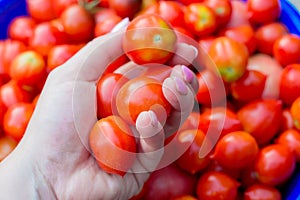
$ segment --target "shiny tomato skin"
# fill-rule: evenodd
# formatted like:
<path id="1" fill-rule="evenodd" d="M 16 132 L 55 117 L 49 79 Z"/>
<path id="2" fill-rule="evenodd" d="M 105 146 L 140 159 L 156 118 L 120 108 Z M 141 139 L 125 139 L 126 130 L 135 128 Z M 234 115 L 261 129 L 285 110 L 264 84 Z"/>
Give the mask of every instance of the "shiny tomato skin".
<path id="1" fill-rule="evenodd" d="M 287 181 L 291 176 L 295 169 L 296 165 L 296 160 L 295 156 L 291 150 L 287 146 L 280 144 L 271 144 L 262 148 L 259 153 L 254 164 L 258 179 L 260 182 L 268 185 L 275 186 L 283 183 Z"/>
<path id="2" fill-rule="evenodd" d="M 256 30 L 255 32 L 255 36 L 257 43 L 257 50 L 261 53 L 267 54 L 269 55 L 273 55 L 273 47 L 276 40 L 289 32 L 288 31 L 287 27 L 282 23 L 278 22 L 272 22 L 274 23 L 270 23 L 263 25 Z"/>
<path id="3" fill-rule="evenodd" d="M 73 4 L 75 4 L 79 2 L 76 0 L 52 0 L 53 2 L 53 9 L 56 16 L 60 16 L 63 11 L 68 7 Z"/>
<path id="4" fill-rule="evenodd" d="M 126 83 L 129 79 L 120 74 L 119 74 L 110 73 L 105 75 L 98 81 L 97 86 L 97 115 L 98 119 L 110 116 L 110 115 L 117 114 L 116 105 L 116 96 L 121 87 Z"/>
<path id="5" fill-rule="evenodd" d="M 275 142 L 279 144 L 285 145 L 290 148 L 290 150 L 294 152 L 296 156 L 296 160 L 299 161 L 300 161 L 300 132 L 294 129 L 289 129 L 284 131 L 279 134 L 278 138 L 276 138 Z"/>
<path id="6" fill-rule="evenodd" d="M 6 135 L 11 137 L 17 141 L 21 140 L 25 132 L 30 119 L 34 110 L 34 106 L 30 103 L 19 102 L 9 107 L 8 108 L 4 116 L 3 127 Z"/>
<path id="7" fill-rule="evenodd" d="M 26 0 L 27 10 L 29 15 L 33 18 L 39 22 L 44 21 L 48 21 L 53 19 L 57 17 L 54 11 L 54 3 L 53 1 L 35 0 Z"/>
<path id="8" fill-rule="evenodd" d="M 270 186 L 263 184 L 254 184 L 246 189 L 243 196 L 244 196 L 244 200 L 258 200 L 256 199 L 263 200 L 281 200 L 282 198 L 280 191 L 275 187 Z"/>
<path id="9" fill-rule="evenodd" d="M 18 83 L 26 85 L 32 85 L 36 84 L 42 80 L 46 75 L 46 64 L 42 55 L 37 52 L 30 50 L 31 51 L 26 51 L 22 53 L 21 53 L 13 59 L 10 69 L 9 74 L 12 79 L 17 81 Z"/>
<path id="10" fill-rule="evenodd" d="M 168 22 L 158 15 L 154 14 L 144 14 L 139 16 L 132 20 L 128 26 L 124 35 L 122 44 L 124 51 L 129 58 L 133 61 L 138 64 L 153 63 L 164 63 L 172 57 L 175 49 L 175 45 L 177 40 L 177 36 L 172 27 Z"/>
<path id="11" fill-rule="evenodd" d="M 255 138 L 248 133 L 243 131 L 238 131 L 229 133 L 220 139 L 216 144 L 212 158 L 222 165 L 229 169 L 241 169 L 245 168 L 253 162 L 259 150 L 259 148 Z"/>
<path id="12" fill-rule="evenodd" d="M 239 184 L 236 180 L 225 174 L 221 172 L 217 172 L 209 171 L 211 172 L 206 172 L 201 175 L 200 176 L 198 181 L 197 184 L 196 192 L 198 199 L 205 200 L 212 200 L 210 199 L 219 200 L 225 199 L 228 200 L 236 200 Z"/>
<path id="13" fill-rule="evenodd" d="M 157 115 L 160 122 L 164 122 L 169 115 L 171 111 L 172 107 L 168 101 L 165 98 L 162 91 L 162 86 L 161 82 L 156 80 L 152 78 L 141 76 L 143 77 L 138 77 L 130 80 L 123 85 L 120 89 L 116 97 L 117 110 L 120 116 L 126 121 L 131 124 L 135 124 L 135 122 L 139 114 L 143 111 L 153 110 Z"/>
<path id="14" fill-rule="evenodd" d="M 95 25 L 94 33 L 94 37 L 96 37 L 101 36 L 110 32 L 122 19 L 122 18 L 116 15 L 115 15 L 113 16 L 112 16 L 107 19 L 100 22 Z"/>
<path id="15" fill-rule="evenodd" d="M 300 36 L 292 34 L 286 34 L 276 40 L 273 47 L 273 55 L 278 62 L 284 67 L 290 64 L 293 64 L 300 63 Z"/>
<path id="16" fill-rule="evenodd" d="M 228 83 L 233 82 L 237 80 L 243 75 L 246 70 L 247 65 L 248 61 L 249 55 L 248 51 L 245 45 L 232 39 L 225 36 L 224 36 L 216 38 L 213 43 L 211 45 L 208 51 L 208 54 L 216 65 L 216 66 L 222 77 L 224 81 Z"/>
<path id="17" fill-rule="evenodd" d="M 293 118 L 294 125 L 299 131 L 300 129 L 300 97 L 298 97 L 292 104 L 290 108 L 292 118 Z"/>
<path id="18" fill-rule="evenodd" d="M 282 102 L 279 100 L 267 99 L 263 100 L 259 98 L 258 100 L 252 101 L 248 103 L 238 110 L 237 115 L 245 131 L 250 133 L 256 140 L 259 145 L 263 145 L 269 143 L 272 138 L 277 134 L 280 129 L 281 125 L 282 107 Z"/>
<path id="19" fill-rule="evenodd" d="M 20 16 L 13 19 L 8 28 L 8 34 L 9 38 L 23 42 L 24 44 L 28 44 L 29 38 L 31 38 L 33 33 L 33 31 L 36 25 L 36 23 L 31 17 L 25 16 Z"/>
<path id="20" fill-rule="evenodd" d="M 105 20 L 111 18 L 109 17 L 117 16 L 116 12 L 114 12 L 116 11 L 110 8 L 101 8 L 103 9 L 99 9 L 94 15 L 94 20 L 96 24 L 104 21 Z"/>
<path id="21" fill-rule="evenodd" d="M 280 15 L 281 11 L 280 5 L 280 1 L 278 0 L 270 0 L 266 1 L 262 0 L 248 0 L 247 3 L 247 8 L 249 21 L 255 24 L 264 24 L 276 21 Z"/>
<path id="22" fill-rule="evenodd" d="M 14 150 L 18 143 L 17 141 L 10 137 L 6 136 L 1 136 L 0 141 L 0 161 L 1 161 L 5 158 Z"/>
<path id="23" fill-rule="evenodd" d="M 187 29 L 191 31 L 194 35 L 199 36 L 197 37 L 207 36 L 215 32 L 217 28 L 217 18 L 213 10 L 209 7 L 203 3 L 195 3 L 188 5 L 184 10 L 184 19 Z"/>
<path id="24" fill-rule="evenodd" d="M 217 22 L 219 27 L 222 27 L 226 25 L 229 21 L 231 17 L 232 11 L 232 5 L 230 0 L 205 0 L 204 3 L 206 5 L 211 8 L 214 12 L 215 13 Z"/>
<path id="25" fill-rule="evenodd" d="M 149 14 L 151 13 L 160 15 L 163 18 L 173 26 L 183 27 L 185 26 L 184 21 L 184 17 L 183 6 L 179 3 L 175 1 L 158 1 L 158 2 L 148 7 L 144 10 L 141 12 L 144 14 L 148 13 Z"/>
<path id="26" fill-rule="evenodd" d="M 257 99 L 261 98 L 265 87 L 266 77 L 267 76 L 258 71 L 252 70 L 246 70 L 246 71 L 242 77 L 229 85 L 231 86 L 230 91 L 232 95 L 235 99 L 240 101 L 247 102 Z"/>
<path id="27" fill-rule="evenodd" d="M 105 118 L 98 120 L 92 129 L 89 136 L 89 141 L 90 147 L 100 168 L 101 168 L 108 173 L 124 176 L 127 172 L 132 166 L 136 158 L 135 154 L 137 150 L 137 146 L 135 138 L 130 128 L 121 118 L 117 116 L 112 115 Z"/>
<path id="28" fill-rule="evenodd" d="M 290 105 L 294 102 L 293 101 L 300 96 L 300 64 L 290 64 L 283 69 L 283 71 L 281 75 L 280 84 L 280 91 L 279 96 L 280 98 L 285 104 Z"/>
<path id="29" fill-rule="evenodd" d="M 140 10 L 142 4 L 142 0 L 108 0 L 109 7 L 114 10 L 117 14 L 118 15 L 122 18 L 128 17 L 131 19 L 133 18 L 136 13 Z"/>
<path id="30" fill-rule="evenodd" d="M 61 14 L 60 19 L 61 17 L 62 24 L 64 28 L 65 33 L 67 34 L 69 39 L 74 43 L 84 43 L 89 41 L 93 38 L 94 28 L 94 19 L 92 15 L 86 10 L 84 8 L 77 4 L 73 4 L 65 9 Z"/>
<path id="31" fill-rule="evenodd" d="M 205 137 L 204 132 L 199 129 L 189 129 L 191 130 L 186 130 L 179 133 L 176 139 L 178 140 L 180 144 L 185 144 L 189 145 L 188 149 L 176 160 L 176 164 L 182 169 L 187 172 L 191 174 L 195 174 L 206 168 L 210 162 L 210 158 L 207 156 L 203 157 L 199 157 L 199 153 L 204 141 Z M 213 144 L 206 144 L 210 146 Z"/>

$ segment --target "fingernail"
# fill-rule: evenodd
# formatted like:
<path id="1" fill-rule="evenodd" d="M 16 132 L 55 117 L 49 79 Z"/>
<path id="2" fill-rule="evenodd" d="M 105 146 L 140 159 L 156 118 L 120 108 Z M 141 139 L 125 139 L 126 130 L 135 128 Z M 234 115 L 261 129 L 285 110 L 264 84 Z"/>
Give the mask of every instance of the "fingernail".
<path id="1" fill-rule="evenodd" d="M 151 111 L 148 111 L 148 114 L 151 120 L 151 123 L 153 127 L 158 127 L 158 120 L 156 115 L 153 111 L 149 110 Z"/>
<path id="2" fill-rule="evenodd" d="M 185 81 L 188 81 L 186 82 L 190 83 L 192 82 L 194 77 L 193 73 L 189 68 L 184 65 L 181 66 Z"/>
<path id="3" fill-rule="evenodd" d="M 193 49 L 194 53 L 194 57 L 195 59 L 198 55 L 198 50 L 195 46 L 191 45 L 188 46 L 192 49 Z"/>
<path id="4" fill-rule="evenodd" d="M 188 92 L 188 90 L 184 82 L 180 79 L 176 77 L 172 78 L 174 79 L 176 86 L 177 91 L 182 95 L 186 95 Z"/>

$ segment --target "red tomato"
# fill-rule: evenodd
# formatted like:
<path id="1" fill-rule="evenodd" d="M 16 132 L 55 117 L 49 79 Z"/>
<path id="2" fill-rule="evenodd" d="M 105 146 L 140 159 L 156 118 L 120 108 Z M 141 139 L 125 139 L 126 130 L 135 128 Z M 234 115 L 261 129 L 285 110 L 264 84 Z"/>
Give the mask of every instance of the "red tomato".
<path id="1" fill-rule="evenodd" d="M 213 10 L 216 16 L 216 19 L 219 27 L 221 27 L 227 24 L 229 21 L 231 17 L 232 12 L 232 8 L 231 1 L 229 0 L 205 0 L 204 3 L 205 4 Z"/>
<path id="2" fill-rule="evenodd" d="M 137 17 L 131 21 L 127 28 L 123 38 L 123 49 L 126 54 L 130 59 L 138 64 L 153 63 L 164 63 L 171 58 L 174 52 L 177 38 L 176 34 L 171 26 L 168 22 L 158 15 L 152 14 L 145 14 Z"/>
<path id="3" fill-rule="evenodd" d="M 244 1 L 239 1 L 233 0 L 232 2 L 231 0 L 232 10 L 232 11 L 230 19 L 226 26 L 228 28 L 236 27 L 244 25 L 248 25 L 250 24 L 248 20 L 247 9 L 246 2 Z"/>
<path id="4" fill-rule="evenodd" d="M 21 53 L 13 59 L 10 69 L 9 74 L 11 78 L 21 84 L 32 85 L 36 84 L 42 80 L 46 75 L 46 65 L 44 60 L 42 56 L 38 52 L 32 51 L 26 51 L 22 53 Z"/>
<path id="5" fill-rule="evenodd" d="M 246 190 L 244 193 L 244 200 L 258 200 L 256 199 L 263 200 L 280 200 L 282 199 L 281 194 L 277 188 L 263 184 L 255 184 L 246 189 Z"/>
<path id="6" fill-rule="evenodd" d="M 60 16 L 61 14 L 65 9 L 73 4 L 75 4 L 79 2 L 76 0 L 52 0 L 53 2 L 53 9 L 56 16 Z"/>
<path id="7" fill-rule="evenodd" d="M 93 38 L 94 28 L 94 20 L 92 15 L 86 10 L 82 7 L 80 5 L 74 4 L 68 7 L 62 12 L 60 17 L 65 31 L 69 37 L 69 39 L 73 42 L 79 43 L 83 43 L 87 42 Z"/>
<path id="8" fill-rule="evenodd" d="M 179 133 L 178 132 L 177 138 L 179 143 L 189 145 L 188 149 L 177 159 L 176 164 L 182 169 L 191 174 L 195 174 L 207 167 L 210 162 L 210 158 L 208 156 L 202 157 L 199 156 L 200 150 L 204 143 L 205 136 L 203 132 L 199 129 L 189 129 L 191 130 L 186 130 Z M 206 144 L 208 143 L 204 144 L 207 145 L 212 146 L 212 144 Z"/>
<path id="9" fill-rule="evenodd" d="M 157 3 L 153 4 L 141 12 L 144 14 L 158 14 L 173 26 L 183 27 L 185 26 L 184 21 L 184 16 L 183 7 L 180 3 L 173 1 L 158 1 Z"/>
<path id="10" fill-rule="evenodd" d="M 15 18 L 14 18 L 10 24 L 9 25 L 8 30 L 8 34 L 9 38 L 23 42 L 24 44 L 28 44 L 29 40 L 29 38 L 31 38 L 33 34 L 33 31 L 36 25 L 36 23 L 31 17 L 25 16 L 20 16 Z"/>
<path id="11" fill-rule="evenodd" d="M 276 40 L 273 47 L 273 54 L 276 59 L 282 66 L 286 66 L 289 64 L 291 64 L 300 63 L 300 38 L 298 35 L 290 34 L 286 34 Z"/>
<path id="12" fill-rule="evenodd" d="M 263 145 L 269 143 L 272 138 L 277 134 L 280 128 L 281 124 L 282 109 L 282 105 L 281 101 L 269 99 L 265 100 L 258 99 L 260 100 L 251 101 L 240 109 L 237 113 L 238 118 L 240 121 L 245 131 L 250 133 L 256 140 L 259 145 Z"/>
<path id="13" fill-rule="evenodd" d="M 288 31 L 287 27 L 283 24 L 279 22 L 275 22 L 271 23 L 263 25 L 257 29 L 255 33 L 255 37 L 257 42 L 257 49 L 260 53 L 264 53 L 269 55 L 273 55 L 273 47 L 276 40 L 284 35 L 288 33 Z"/>
<path id="14" fill-rule="evenodd" d="M 68 44 L 64 44 L 62 45 L 57 45 L 51 48 L 49 51 L 47 58 L 47 71 L 49 72 L 56 68 L 57 67 L 63 64 L 80 50 L 83 46 L 83 44 L 77 45 Z"/>
<path id="15" fill-rule="evenodd" d="M 67 37 L 65 33 L 56 26 L 54 25 L 50 22 L 44 22 L 37 25 L 36 26 L 33 32 L 32 36 L 29 41 L 29 45 L 31 48 L 44 56 L 47 56 L 50 50 L 53 46 L 61 44 L 66 43 L 67 39 Z"/>
<path id="16" fill-rule="evenodd" d="M 246 70 L 246 71 L 242 77 L 236 81 L 232 83 L 231 84 L 231 93 L 233 97 L 237 100 L 245 102 L 248 102 L 256 99 L 261 98 L 264 90 L 267 77 L 263 74 L 260 72 L 253 70 Z"/>
<path id="17" fill-rule="evenodd" d="M 156 80 L 152 78 L 144 77 L 139 77 L 132 79 L 125 83 L 120 89 L 116 97 L 117 110 L 120 116 L 129 123 L 134 124 L 139 114 L 143 111 L 153 110 L 156 114 L 160 122 L 164 122 L 169 115 L 171 111 L 172 107 L 168 101 L 165 98 L 162 91 L 162 86 L 161 82 Z"/>
<path id="18" fill-rule="evenodd" d="M 289 148 L 284 145 L 280 144 L 270 144 L 270 145 L 263 147 L 259 153 L 257 158 L 255 162 L 255 170 L 257 174 L 258 180 L 262 183 L 275 186 L 283 183 L 287 181 L 291 176 L 296 166 L 296 161 L 295 156 Z"/>
<path id="19" fill-rule="evenodd" d="M 117 114 L 116 101 L 116 96 L 120 89 L 129 79 L 120 74 L 119 74 L 110 73 L 105 75 L 98 81 L 97 86 L 97 115 L 98 119 L 106 117 L 114 114 L 115 115 Z"/>
<path id="20" fill-rule="evenodd" d="M 107 74 L 108 73 L 112 73 L 116 70 L 121 66 L 127 63 L 128 61 L 129 63 L 129 58 L 124 54 L 114 60 L 113 62 L 109 64 L 105 70 L 104 74 L 103 75 Z"/>
<path id="21" fill-rule="evenodd" d="M 300 96 L 300 64 L 293 64 L 286 66 L 283 70 L 281 77 L 280 84 L 280 91 L 279 96 L 281 100 L 285 103 L 289 105 L 291 105 L 296 98 Z"/>
<path id="22" fill-rule="evenodd" d="M 276 139 L 276 143 L 282 144 L 287 146 L 288 147 L 295 153 L 297 161 L 300 161 L 300 132 L 294 129 L 288 129 L 281 133 L 280 134 L 278 138 Z"/>
<path id="23" fill-rule="evenodd" d="M 130 17 L 128 18 L 133 18 L 136 13 L 140 10 L 142 4 L 142 0 L 108 0 L 109 7 L 113 9 L 121 18 Z"/>
<path id="24" fill-rule="evenodd" d="M 217 18 L 213 10 L 203 3 L 195 3 L 188 5 L 184 10 L 184 19 L 187 29 L 188 29 L 195 35 L 200 37 L 202 36 L 206 36 L 211 34 L 216 31 L 217 25 Z"/>
<path id="25" fill-rule="evenodd" d="M 22 138 L 25 132 L 30 119 L 34 110 L 34 106 L 30 103 L 19 102 L 9 107 L 4 116 L 3 127 L 4 127 L 4 131 L 6 135 L 11 137 L 18 141 L 20 141 Z"/>
<path id="26" fill-rule="evenodd" d="M 300 129 L 300 97 L 298 97 L 292 104 L 290 110 L 291 110 L 291 114 L 293 119 L 294 125 L 299 131 Z"/>
<path id="27" fill-rule="evenodd" d="M 122 18 L 116 15 L 112 15 L 107 19 L 100 22 L 95 25 L 94 33 L 94 37 L 96 37 L 109 33 L 122 19 Z"/>
<path id="28" fill-rule="evenodd" d="M 197 198 L 193 196 L 189 195 L 181 195 L 183 196 L 176 197 L 171 200 L 197 200 Z"/>
<path id="29" fill-rule="evenodd" d="M 0 161 L 1 161 L 5 158 L 14 150 L 17 145 L 18 144 L 16 140 L 15 140 L 10 137 L 6 136 L 2 136 L 0 139 Z"/>
<path id="30" fill-rule="evenodd" d="M 214 40 L 209 49 L 208 53 L 212 60 L 216 65 L 216 66 L 220 73 L 224 81 L 229 83 L 238 80 L 245 73 L 249 56 L 249 54 L 245 45 L 230 38 L 223 36 L 225 37 L 220 37 Z"/>
<path id="31" fill-rule="evenodd" d="M 257 41 L 256 41 L 254 29 L 249 25 L 241 25 L 243 26 L 239 26 L 231 28 L 227 28 L 220 32 L 219 34 L 230 38 L 235 40 L 235 41 L 243 43 L 247 48 L 250 55 L 254 53 L 256 49 L 256 45 Z"/>
<path id="32" fill-rule="evenodd" d="M 32 88 L 26 86 L 22 86 L 19 84 L 14 80 L 10 80 L 10 81 L 6 83 L 0 87 L 0 101 L 7 107 L 9 107 L 16 103 L 21 102 L 30 102 L 32 99 Z"/>
<path id="33" fill-rule="evenodd" d="M 245 168 L 253 162 L 259 150 L 259 148 L 255 138 L 248 133 L 243 131 L 238 131 L 229 133 L 223 137 L 217 142 L 212 158 L 225 167 L 231 169 L 241 169 Z"/>
<path id="34" fill-rule="evenodd" d="M 116 11 L 111 8 L 101 8 L 103 9 L 99 9 L 94 15 L 94 19 L 96 24 L 104 21 L 110 18 L 110 17 L 117 16 Z"/>
<path id="35" fill-rule="evenodd" d="M 30 16 L 38 21 L 48 21 L 57 17 L 54 11 L 54 3 L 53 1 L 35 0 L 26 0 L 27 9 L 28 13 Z"/>
<path id="36" fill-rule="evenodd" d="M 197 101 L 201 104 L 205 106 L 214 106 L 218 105 L 221 101 L 225 101 L 226 97 L 226 93 L 223 81 L 220 77 L 218 77 L 213 71 L 206 69 L 197 74 L 197 78 L 199 83 L 199 89 L 196 95 Z"/>
<path id="37" fill-rule="evenodd" d="M 210 199 L 219 200 L 225 199 L 228 200 L 234 200 L 236 199 L 239 185 L 239 183 L 235 180 L 229 176 L 221 172 L 214 172 L 210 171 L 212 172 L 207 172 L 201 175 L 198 181 L 196 191 L 198 198 L 202 200 L 212 200 Z"/>
<path id="38" fill-rule="evenodd" d="M 112 115 L 101 119 L 97 121 L 90 133 L 89 137 L 89 141 L 90 147 L 100 168 L 101 168 L 108 173 L 117 174 L 123 177 L 132 166 L 136 158 L 137 145 L 134 137 L 132 132 L 130 128 L 120 117 Z"/>
<path id="39" fill-rule="evenodd" d="M 280 4 L 279 0 L 267 0 L 269 1 L 261 0 L 248 0 L 247 3 L 247 9 L 248 13 L 249 21 L 256 24 L 265 24 L 267 23 L 276 21 L 280 15 L 281 11 Z"/>
<path id="40" fill-rule="evenodd" d="M 205 0 L 176 0 L 179 2 L 185 5 L 189 5 L 189 4 L 202 2 Z"/>
<path id="41" fill-rule="evenodd" d="M 3 126 L 3 121 L 4 115 L 7 109 L 7 108 L 4 103 L 3 103 L 1 99 L 0 100 L 0 132 Z"/>

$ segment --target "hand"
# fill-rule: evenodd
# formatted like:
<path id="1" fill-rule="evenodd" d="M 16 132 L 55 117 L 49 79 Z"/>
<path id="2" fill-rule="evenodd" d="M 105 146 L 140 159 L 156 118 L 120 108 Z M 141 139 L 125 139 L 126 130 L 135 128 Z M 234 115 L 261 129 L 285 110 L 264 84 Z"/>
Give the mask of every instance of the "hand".
<path id="1" fill-rule="evenodd" d="M 96 121 L 96 82 L 112 59 L 122 54 L 121 41 L 122 35 L 119 31 L 93 40 L 83 48 L 67 62 L 50 73 L 44 87 L 33 115 L 23 138 L 17 147 L 0 165 L 0 179 L 6 182 L 6 187 L 16 198 L 19 193 L 21 198 L 66 199 L 127 199 L 138 193 L 151 172 L 155 169 L 163 153 L 163 144 L 165 132 L 174 131 L 173 124 L 180 118 L 186 118 L 192 109 L 191 103 L 194 99 L 194 95 L 198 88 L 194 74 L 185 67 L 178 66 L 173 69 L 170 77 L 164 81 L 165 96 L 174 108 L 169 121 L 164 128 L 156 119 L 155 114 L 151 111 L 140 113 L 136 123 L 136 130 L 140 133 L 139 150 L 142 154 L 137 157 L 137 161 L 131 170 L 124 177 L 108 174 L 99 168 L 89 149 L 88 140 L 89 133 Z M 185 62 L 191 62 L 195 57 L 197 53 L 195 49 L 185 44 L 178 44 L 178 54 L 186 58 Z M 146 137 L 152 132 L 157 133 L 152 137 Z M 174 60 L 180 60 L 175 55 Z M 13 182 L 14 178 L 19 180 Z"/>

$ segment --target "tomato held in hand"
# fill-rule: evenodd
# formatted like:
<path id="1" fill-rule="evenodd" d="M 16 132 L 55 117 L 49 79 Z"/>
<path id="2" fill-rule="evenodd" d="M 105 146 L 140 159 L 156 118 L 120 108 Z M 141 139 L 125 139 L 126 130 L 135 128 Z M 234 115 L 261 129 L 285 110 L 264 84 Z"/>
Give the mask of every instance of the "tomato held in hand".
<path id="1" fill-rule="evenodd" d="M 90 133 L 89 137 L 89 141 L 90 147 L 100 168 L 101 168 L 108 173 L 117 174 L 123 177 L 132 166 L 136 158 L 137 144 L 132 132 L 130 128 L 120 117 L 112 115 L 105 118 L 100 119 L 94 126 Z"/>
<path id="2" fill-rule="evenodd" d="M 174 52 L 177 39 L 176 34 L 170 24 L 158 15 L 154 14 L 145 14 L 137 17 L 132 20 L 129 24 L 123 37 L 123 41 L 122 43 L 123 49 L 127 56 L 133 61 L 138 64 L 153 63 L 164 63 L 171 58 Z"/>
<path id="3" fill-rule="evenodd" d="M 208 51 L 208 53 L 212 60 L 214 62 L 222 77 L 225 82 L 233 82 L 239 79 L 243 75 L 246 70 L 249 54 L 247 49 L 245 45 L 230 38 L 224 36 L 216 39 L 214 41 L 211 45 Z"/>
<path id="4" fill-rule="evenodd" d="M 0 139 L 0 161 L 1 161 L 6 157 L 14 150 L 17 145 L 18 144 L 16 140 L 15 140 L 10 137 L 6 136 L 2 136 Z"/>
<path id="5" fill-rule="evenodd" d="M 254 165 L 255 165 L 255 170 L 257 174 L 258 180 L 262 183 L 269 185 L 275 186 L 283 183 L 287 181 L 293 173 L 296 166 L 296 161 L 295 156 L 289 148 L 284 145 L 280 144 L 273 144 L 263 147 L 259 153 Z"/>

